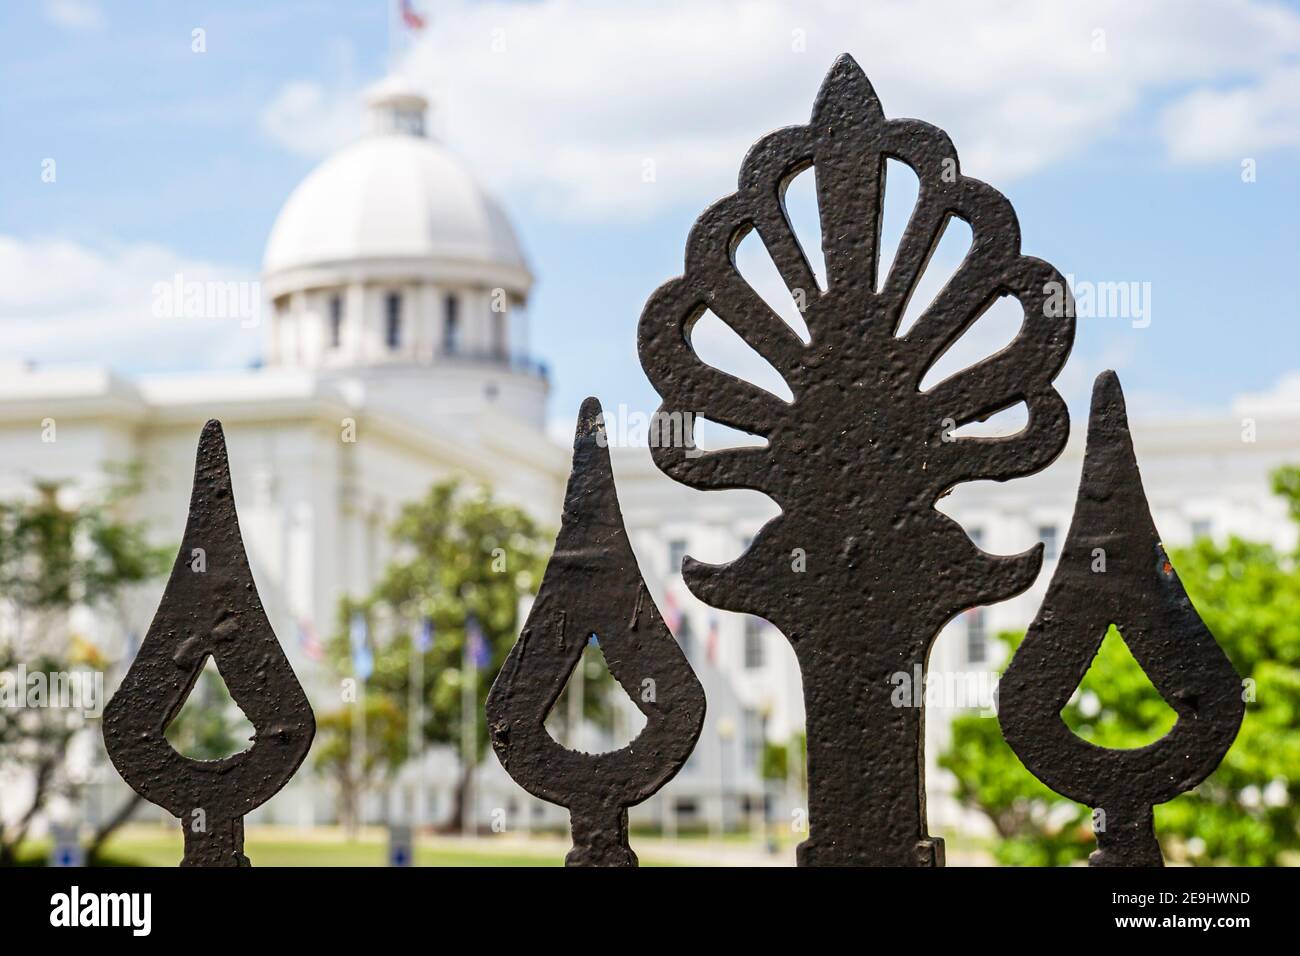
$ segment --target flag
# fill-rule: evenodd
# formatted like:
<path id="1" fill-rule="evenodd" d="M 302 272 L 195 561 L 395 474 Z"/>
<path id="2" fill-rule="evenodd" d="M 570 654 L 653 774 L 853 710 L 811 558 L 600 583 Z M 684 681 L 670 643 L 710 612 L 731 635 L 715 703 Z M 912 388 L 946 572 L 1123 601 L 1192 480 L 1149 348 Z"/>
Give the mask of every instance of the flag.
<path id="1" fill-rule="evenodd" d="M 434 630 L 434 625 L 431 618 L 425 617 L 422 621 L 421 625 L 416 637 L 416 648 L 419 652 L 426 653 L 431 650 L 433 646 Z"/>
<path id="2" fill-rule="evenodd" d="M 299 646 L 310 659 L 317 661 L 322 660 L 324 656 L 324 648 L 314 627 L 309 619 L 302 618 L 298 620 L 298 638 Z"/>
<path id="3" fill-rule="evenodd" d="M 369 645 L 368 625 L 364 614 L 360 611 L 354 611 L 351 617 L 349 630 L 352 664 L 354 675 L 363 681 L 367 680 L 373 671 L 374 664 L 372 651 Z"/>
<path id="4" fill-rule="evenodd" d="M 403 21 L 406 26 L 413 30 L 422 30 L 426 24 L 425 18 L 415 10 L 413 0 L 401 0 L 400 8 Z"/>
<path id="5" fill-rule="evenodd" d="M 706 637 L 706 652 L 708 661 L 710 665 L 716 665 L 717 659 L 717 647 L 719 636 L 718 622 L 716 616 L 710 616 L 709 627 Z"/>
<path id="6" fill-rule="evenodd" d="M 468 662 L 478 669 L 487 668 L 491 662 L 491 653 L 476 617 L 471 615 L 467 620 L 465 629 L 466 637 L 466 657 Z"/>
<path id="7" fill-rule="evenodd" d="M 666 591 L 664 597 L 664 602 L 663 620 L 672 634 L 676 635 L 681 624 L 682 618 L 681 612 L 671 591 Z"/>

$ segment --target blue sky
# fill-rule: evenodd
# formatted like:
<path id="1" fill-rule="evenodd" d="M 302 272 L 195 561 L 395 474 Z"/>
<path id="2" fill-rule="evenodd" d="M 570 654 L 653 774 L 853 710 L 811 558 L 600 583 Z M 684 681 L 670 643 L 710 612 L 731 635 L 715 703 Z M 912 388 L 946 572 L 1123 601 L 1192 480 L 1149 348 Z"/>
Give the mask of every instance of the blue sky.
<path id="1" fill-rule="evenodd" d="M 390 36 L 390 2 L 109 2 L 52 0 L 3 6 L 0 19 L 0 340 L 3 361 L 104 362 L 126 371 L 243 364 L 260 350 L 256 334 L 232 324 L 156 327 L 146 322 L 152 285 L 176 272 L 255 278 L 270 225 L 291 188 L 330 150 L 356 134 L 361 90 L 393 65 L 435 97 L 434 131 L 469 159 L 511 212 L 539 279 L 531 312 L 535 351 L 552 367 L 552 419 L 569 421 L 584 395 L 649 411 L 657 401 L 634 356 L 636 322 L 647 295 L 678 272 L 687 229 L 707 204 L 731 191 L 746 145 L 776 127 L 804 121 L 822 75 L 839 52 L 852 52 L 874 82 L 888 116 L 919 116 L 951 133 L 966 172 L 1003 190 L 1020 214 L 1024 249 L 1082 281 L 1150 283 L 1149 326 L 1127 318 L 1084 318 L 1061 387 L 1076 406 L 1097 370 L 1116 367 L 1139 414 L 1179 415 L 1226 407 L 1238 393 L 1266 391 L 1300 366 L 1300 300 L 1295 279 L 1300 224 L 1300 6 L 1256 0 L 1087 4 L 758 2 L 541 0 L 531 3 L 421 3 L 432 23 L 423 34 Z M 207 52 L 191 52 L 194 29 L 203 29 Z M 56 160 L 55 182 L 41 179 L 47 159 Z M 642 182 L 646 159 L 654 161 L 655 182 Z M 1242 181 L 1246 160 L 1254 161 L 1255 181 Z M 731 346 L 718 337 L 720 364 Z"/>

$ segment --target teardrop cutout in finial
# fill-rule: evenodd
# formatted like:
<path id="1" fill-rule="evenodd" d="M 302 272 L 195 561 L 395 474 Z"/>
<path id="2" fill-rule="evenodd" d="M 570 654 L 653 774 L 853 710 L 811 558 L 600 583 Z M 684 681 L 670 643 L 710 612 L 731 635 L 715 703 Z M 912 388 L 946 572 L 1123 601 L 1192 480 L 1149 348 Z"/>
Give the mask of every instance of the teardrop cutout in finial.
<path id="1" fill-rule="evenodd" d="M 1094 815 L 1098 849 L 1090 858 L 1091 865 L 1160 866 L 1164 862 L 1153 830 L 1152 807 L 1196 786 L 1215 769 L 1235 738 L 1245 711 L 1239 676 L 1193 607 L 1160 542 L 1142 486 L 1118 377 L 1111 371 L 1100 374 L 1094 387 L 1083 471 L 1071 527 L 1044 602 L 999 684 L 999 719 L 1005 739 L 1033 775 L 1065 797 L 1105 812 Z M 1111 623 L 1115 625 L 1150 681 L 1179 716 L 1167 735 L 1146 746 L 1128 750 L 1103 749 L 1076 736 L 1059 714 L 1085 676 Z"/>
<path id="2" fill-rule="evenodd" d="M 590 397 L 583 403 L 576 430 L 573 461 L 559 534 L 533 607 L 487 698 L 486 711 L 492 744 L 505 770 L 531 794 L 569 809 L 574 846 L 566 858 L 567 865 L 636 866 L 637 858 L 628 843 L 627 809 L 657 792 L 684 764 L 699 737 L 706 709 L 703 689 L 649 594 L 634 557 L 619 508 L 599 401 Z M 641 733 L 622 749 L 597 755 L 565 749 L 550 736 L 544 725 L 591 635 L 596 634 L 611 673 L 647 719 Z"/>
<path id="3" fill-rule="evenodd" d="M 186 842 L 182 866 L 249 866 L 243 851 L 243 817 L 279 791 L 304 761 L 316 729 L 309 702 L 277 640 L 259 599 L 239 529 L 221 423 L 209 420 L 200 437 L 188 520 L 182 544 L 158 609 L 133 663 L 104 712 L 103 731 L 106 749 L 116 769 L 136 792 L 181 819 Z M 210 656 L 216 660 L 231 695 L 256 730 L 250 749 L 220 760 L 198 762 L 176 752 L 163 734 L 184 703 Z"/>

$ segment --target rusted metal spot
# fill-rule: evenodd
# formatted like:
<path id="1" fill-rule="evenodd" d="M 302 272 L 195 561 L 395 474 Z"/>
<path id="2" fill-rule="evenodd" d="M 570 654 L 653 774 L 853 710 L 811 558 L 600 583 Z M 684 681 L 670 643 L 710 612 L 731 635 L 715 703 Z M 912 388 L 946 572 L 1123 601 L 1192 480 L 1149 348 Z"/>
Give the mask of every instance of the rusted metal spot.
<path id="1" fill-rule="evenodd" d="M 1122 391 L 1115 372 L 1104 372 L 1094 386 L 1086 456 L 1071 527 L 1041 609 L 999 684 L 999 717 L 1003 735 L 1025 766 L 1049 787 L 1068 798 L 1105 812 L 1095 816 L 1098 847 L 1089 860 L 1095 866 L 1161 866 L 1163 861 L 1153 830 L 1152 807 L 1196 786 L 1214 770 L 1235 739 L 1245 711 L 1240 677 L 1196 612 L 1161 547 L 1142 484 L 1128 426 Z M 1112 623 L 1157 690 L 1178 715 L 1174 727 L 1161 739 L 1141 748 L 1119 751 L 1098 747 L 1076 736 L 1059 715 L 1086 673 Z"/>
<path id="2" fill-rule="evenodd" d="M 249 866 L 243 851 L 243 817 L 278 792 L 303 762 L 315 733 L 314 713 L 268 621 L 255 586 L 239 530 L 224 440 L 219 422 L 209 420 L 200 436 L 188 521 L 179 552 L 158 609 L 131 667 L 104 712 L 104 743 L 115 768 L 135 791 L 180 819 L 186 840 L 182 866 Z M 183 705 L 210 655 L 215 659 L 232 697 L 256 730 L 251 749 L 221 760 L 200 762 L 178 754 L 163 734 Z"/>
<path id="3" fill-rule="evenodd" d="M 636 866 L 637 859 L 628 842 L 627 808 L 648 798 L 676 774 L 693 750 L 704 722 L 705 698 L 701 685 L 646 589 L 628 540 L 618 504 L 599 401 L 589 397 L 580 412 L 561 528 L 540 588 L 520 638 L 506 660 L 487 698 L 486 710 L 493 747 L 506 771 L 524 788 L 542 799 L 569 808 L 574 845 L 565 862 L 574 866 Z M 597 638 L 611 673 L 646 717 L 646 726 L 632 742 L 617 751 L 590 755 L 563 748 L 543 726 L 593 633 Z M 554 640 L 534 642 L 533 633 L 553 631 Z"/>

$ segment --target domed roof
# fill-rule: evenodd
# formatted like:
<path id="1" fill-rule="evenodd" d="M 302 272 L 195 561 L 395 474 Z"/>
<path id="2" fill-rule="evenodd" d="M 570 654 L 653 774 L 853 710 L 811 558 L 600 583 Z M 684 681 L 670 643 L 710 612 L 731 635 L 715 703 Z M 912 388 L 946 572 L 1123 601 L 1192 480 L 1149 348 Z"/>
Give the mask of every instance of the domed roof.
<path id="1" fill-rule="evenodd" d="M 295 189 L 282 209 L 270 233 L 262 265 L 267 276 L 310 267 L 330 266 L 363 260 L 433 260 L 521 272 L 525 286 L 529 280 L 526 262 L 512 227 L 503 210 L 450 151 L 423 136 L 424 98 L 390 78 L 373 89 L 371 98 L 374 132 L 326 160 Z"/>

